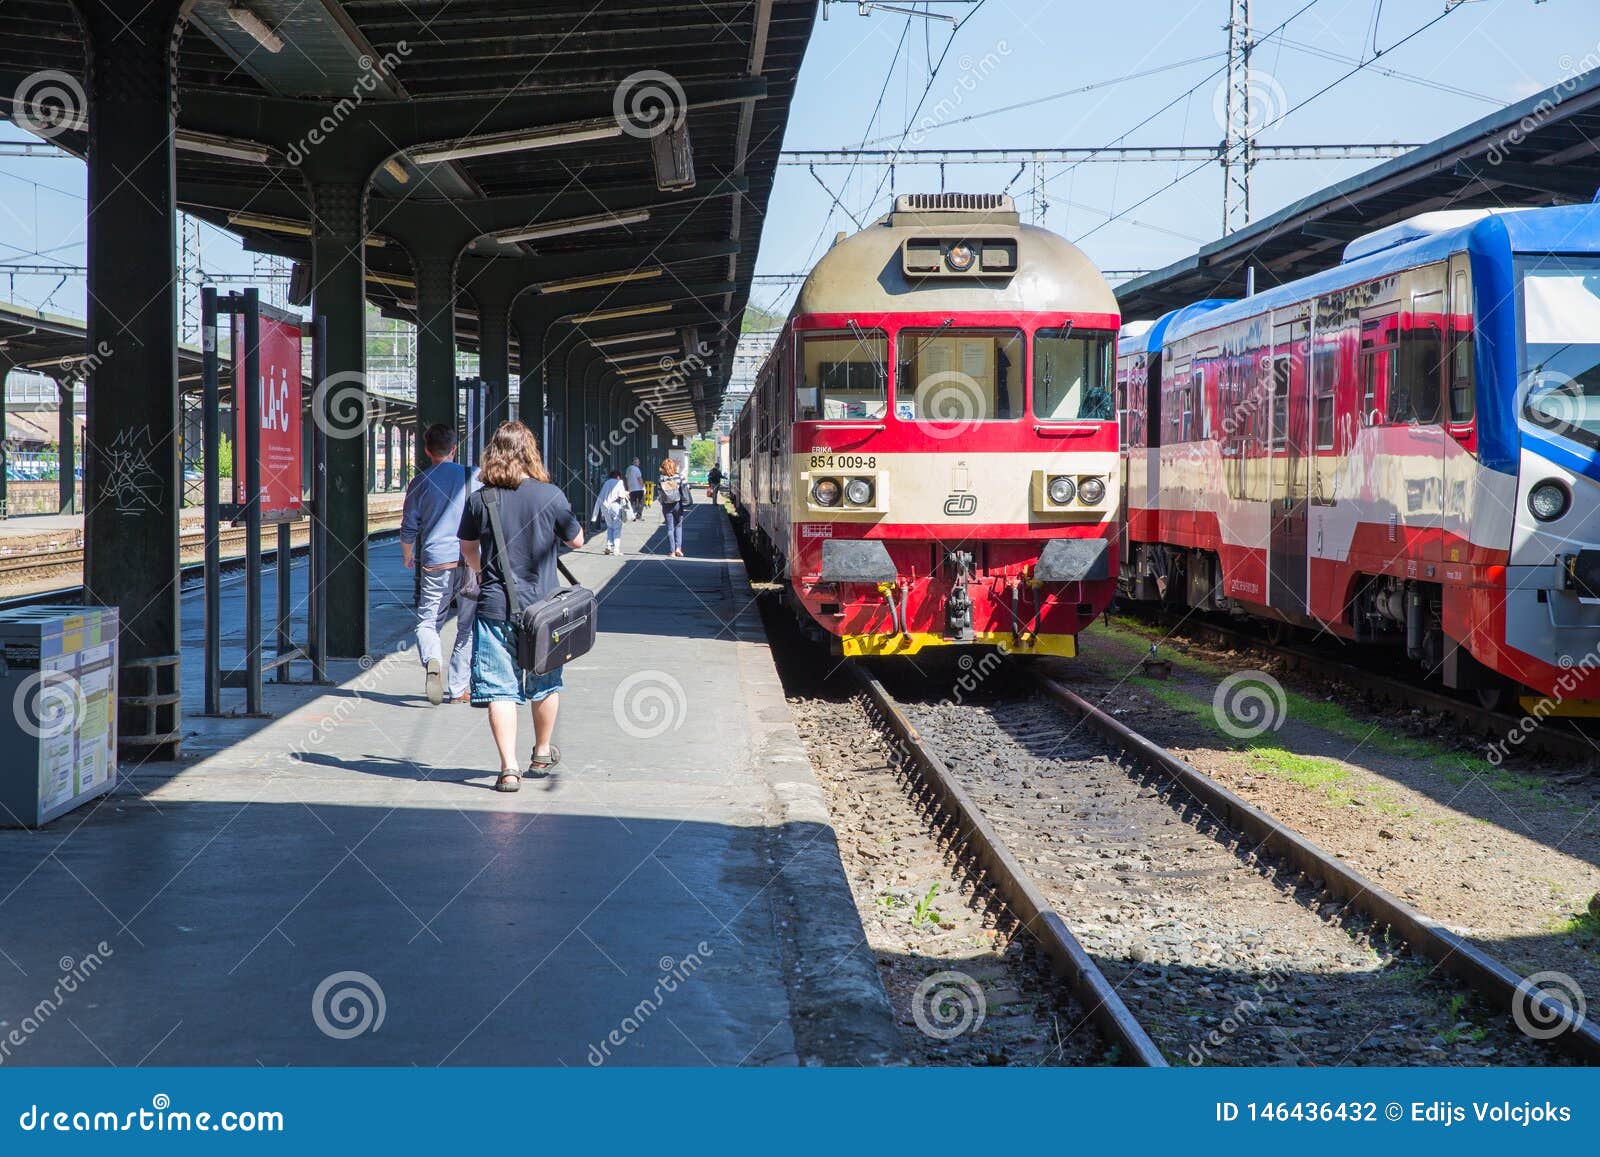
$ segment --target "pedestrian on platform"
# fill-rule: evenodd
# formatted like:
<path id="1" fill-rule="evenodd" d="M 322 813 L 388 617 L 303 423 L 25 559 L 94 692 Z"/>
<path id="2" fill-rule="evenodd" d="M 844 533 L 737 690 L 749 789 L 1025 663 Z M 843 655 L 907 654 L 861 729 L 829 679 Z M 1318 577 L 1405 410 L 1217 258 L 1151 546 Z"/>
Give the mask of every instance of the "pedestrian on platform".
<path id="1" fill-rule="evenodd" d="M 560 542 L 576 549 L 584 544 L 583 530 L 563 490 L 551 484 L 533 433 L 521 421 L 501 422 L 484 450 L 480 470 L 483 488 L 468 497 L 458 530 L 462 556 L 481 581 L 471 669 L 471 704 L 488 709 L 490 729 L 498 750 L 500 771 L 495 790 L 517 792 L 523 777 L 546 777 L 560 761 L 559 749 L 552 743 L 563 680 L 560 667 L 543 676 L 528 672 L 518 664 L 516 636 L 510 618 L 507 584 L 515 582 L 519 606 L 529 606 L 548 596 L 558 586 L 557 559 Z M 520 773 L 516 752 L 518 707 L 531 702 L 535 736 L 533 754 L 526 773 Z"/>
<path id="2" fill-rule="evenodd" d="M 645 502 L 645 486 L 639 457 L 635 457 L 626 469 L 625 482 L 635 521 L 642 519 Z"/>
<path id="3" fill-rule="evenodd" d="M 707 497 L 713 504 L 717 501 L 723 480 L 723 474 L 719 464 L 714 463 L 711 467 L 708 476 L 708 488 Z"/>
<path id="4" fill-rule="evenodd" d="M 590 519 L 597 523 L 604 521 L 607 537 L 604 553 L 608 555 L 622 555 L 622 524 L 630 509 L 630 499 L 623 482 L 621 472 L 613 470 L 601 487 Z"/>
<path id="5" fill-rule="evenodd" d="M 682 544 L 682 534 L 683 520 L 692 505 L 687 479 L 681 474 L 678 463 L 671 457 L 663 460 L 655 492 L 662 507 L 668 535 L 669 554 L 673 557 L 683 557 Z"/>
<path id="6" fill-rule="evenodd" d="M 425 673 L 424 693 L 432 704 L 439 705 L 446 696 L 446 673 L 443 668 L 440 630 L 448 617 L 453 600 L 457 607 L 457 630 L 448 665 L 448 694 L 451 699 L 465 698 L 469 685 L 476 588 L 475 578 L 461 564 L 461 550 L 457 533 L 472 482 L 468 468 L 453 461 L 457 443 L 456 430 L 444 424 L 433 424 L 424 433 L 424 449 L 430 464 L 410 479 L 403 503 L 401 534 L 402 561 L 406 567 L 421 566 L 420 596 L 416 614 L 417 652 Z"/>

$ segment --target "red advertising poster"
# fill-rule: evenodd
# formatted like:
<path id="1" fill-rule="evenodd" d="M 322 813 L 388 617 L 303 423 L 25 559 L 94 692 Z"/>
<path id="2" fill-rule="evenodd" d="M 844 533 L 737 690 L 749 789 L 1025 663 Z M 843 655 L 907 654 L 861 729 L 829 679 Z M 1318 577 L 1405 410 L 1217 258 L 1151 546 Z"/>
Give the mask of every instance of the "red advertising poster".
<path id="1" fill-rule="evenodd" d="M 260 387 L 261 512 L 264 522 L 298 517 L 302 510 L 302 463 L 301 396 L 302 338 L 299 321 L 274 318 L 263 307 L 259 321 Z M 244 420 L 244 390 L 238 389 L 235 412 L 234 471 L 234 500 L 242 506 L 246 500 L 244 452 L 247 444 Z M 243 381 L 243 316 L 234 317 L 235 381 Z"/>

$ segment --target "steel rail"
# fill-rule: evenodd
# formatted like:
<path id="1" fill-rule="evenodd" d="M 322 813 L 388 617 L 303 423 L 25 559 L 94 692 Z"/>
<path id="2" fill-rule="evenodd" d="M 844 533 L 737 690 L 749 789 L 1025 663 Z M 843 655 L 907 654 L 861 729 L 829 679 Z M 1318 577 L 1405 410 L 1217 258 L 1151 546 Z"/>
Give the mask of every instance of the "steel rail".
<path id="1" fill-rule="evenodd" d="M 959 854 L 963 846 L 987 874 L 1001 900 L 1042 948 L 1108 1041 L 1120 1047 L 1122 1063 L 1154 1067 L 1168 1067 L 1165 1057 L 1107 978 L 1005 844 L 963 786 L 875 677 L 856 663 L 849 667 L 886 725 L 898 737 L 918 779 L 934 796 L 938 809 L 957 829 L 951 846 Z"/>
<path id="2" fill-rule="evenodd" d="M 1547 718 L 1491 710 L 1446 691 L 1426 687 L 1286 643 L 1280 645 L 1222 624 L 1194 618 L 1183 621 L 1179 629 L 1188 634 L 1207 636 L 1224 644 L 1249 647 L 1284 659 L 1292 669 L 1314 676 L 1336 678 L 1360 689 L 1376 692 L 1390 702 L 1448 716 L 1476 734 L 1490 737 L 1523 732 L 1515 747 L 1571 760 L 1592 760 L 1600 755 L 1600 743 L 1559 725 L 1567 721 L 1558 716 Z M 1523 727 L 1524 719 L 1536 719 L 1540 725 L 1530 730 Z M 1166 613 L 1131 607 L 1135 612 L 1149 616 Z"/>
<path id="3" fill-rule="evenodd" d="M 80 585 L 0 598 L 0 612 L 22 607 L 63 603 L 70 604 L 82 597 L 83 587 Z M 204 560 L 182 565 L 179 569 L 179 582 L 203 576 Z M 241 569 L 245 561 L 243 553 L 222 558 L 223 571 L 233 571 Z M 369 530 L 369 539 L 385 539 L 399 534 L 399 527 Z M 301 557 L 309 551 L 309 541 L 291 546 L 290 557 Z M 264 547 L 262 552 L 263 562 L 276 560 L 276 548 Z"/>
<path id="4" fill-rule="evenodd" d="M 1568 1049 L 1589 1063 L 1600 1063 L 1600 1026 L 1544 995 L 1530 981 L 1482 949 L 1375 884 L 1350 866 L 1158 745 L 1150 741 L 1044 673 L 1036 671 L 1032 675 L 1043 692 L 1147 770 L 1170 777 L 1210 813 L 1275 856 L 1293 864 L 1332 895 L 1379 924 L 1398 932 L 1409 945 L 1514 1017 L 1519 1007 L 1538 1024 L 1568 1024 L 1551 1042 Z"/>

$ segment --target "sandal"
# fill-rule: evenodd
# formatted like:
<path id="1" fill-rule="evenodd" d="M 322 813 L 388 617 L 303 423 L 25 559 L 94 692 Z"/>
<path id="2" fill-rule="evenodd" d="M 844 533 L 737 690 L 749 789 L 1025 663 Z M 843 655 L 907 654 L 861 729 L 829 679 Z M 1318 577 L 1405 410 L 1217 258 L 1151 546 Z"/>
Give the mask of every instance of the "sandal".
<path id="1" fill-rule="evenodd" d="M 531 757 L 528 772 L 529 776 L 542 776 L 548 774 L 550 770 L 560 763 L 560 749 L 552 743 L 546 756 L 542 758 L 538 756 L 537 752 Z"/>
<path id="2" fill-rule="evenodd" d="M 499 775 L 494 787 L 495 792 L 514 793 L 520 790 L 522 776 L 514 770 L 503 770 Z"/>

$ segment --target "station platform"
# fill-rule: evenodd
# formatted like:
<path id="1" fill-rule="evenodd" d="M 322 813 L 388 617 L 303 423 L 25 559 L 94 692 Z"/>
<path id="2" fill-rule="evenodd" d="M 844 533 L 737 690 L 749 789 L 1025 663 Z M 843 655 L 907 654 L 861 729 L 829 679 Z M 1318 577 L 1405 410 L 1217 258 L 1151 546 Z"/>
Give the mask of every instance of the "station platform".
<path id="1" fill-rule="evenodd" d="M 603 1065 L 872 1064 L 896 1061 L 897 1032 L 846 882 L 819 787 L 791 720 L 726 518 L 703 504 L 687 520 L 684 560 L 662 557 L 659 512 L 626 527 L 626 557 L 604 557 L 599 541 L 567 556 L 569 567 L 601 596 L 601 633 L 594 651 L 567 667 L 556 741 L 563 755 L 559 776 L 509 795 L 492 791 L 497 764 L 484 712 L 464 705 L 429 706 L 409 634 L 411 578 L 393 541 L 371 546 L 372 655 L 331 666 L 335 686 L 267 684 L 268 719 L 200 717 L 200 599 L 184 597 L 186 732 L 182 761 L 126 768 L 116 791 L 36 832 L 0 831 L 0 1040 L 19 1029 L 6 1065 Z M 226 585 L 225 654 L 242 645 L 241 581 Z M 94 959 L 93 971 L 63 995 L 58 981 Z M 533 737 L 526 714 L 518 747 L 525 762 Z M 273 616 L 271 580 L 263 592 L 268 625 Z"/>

